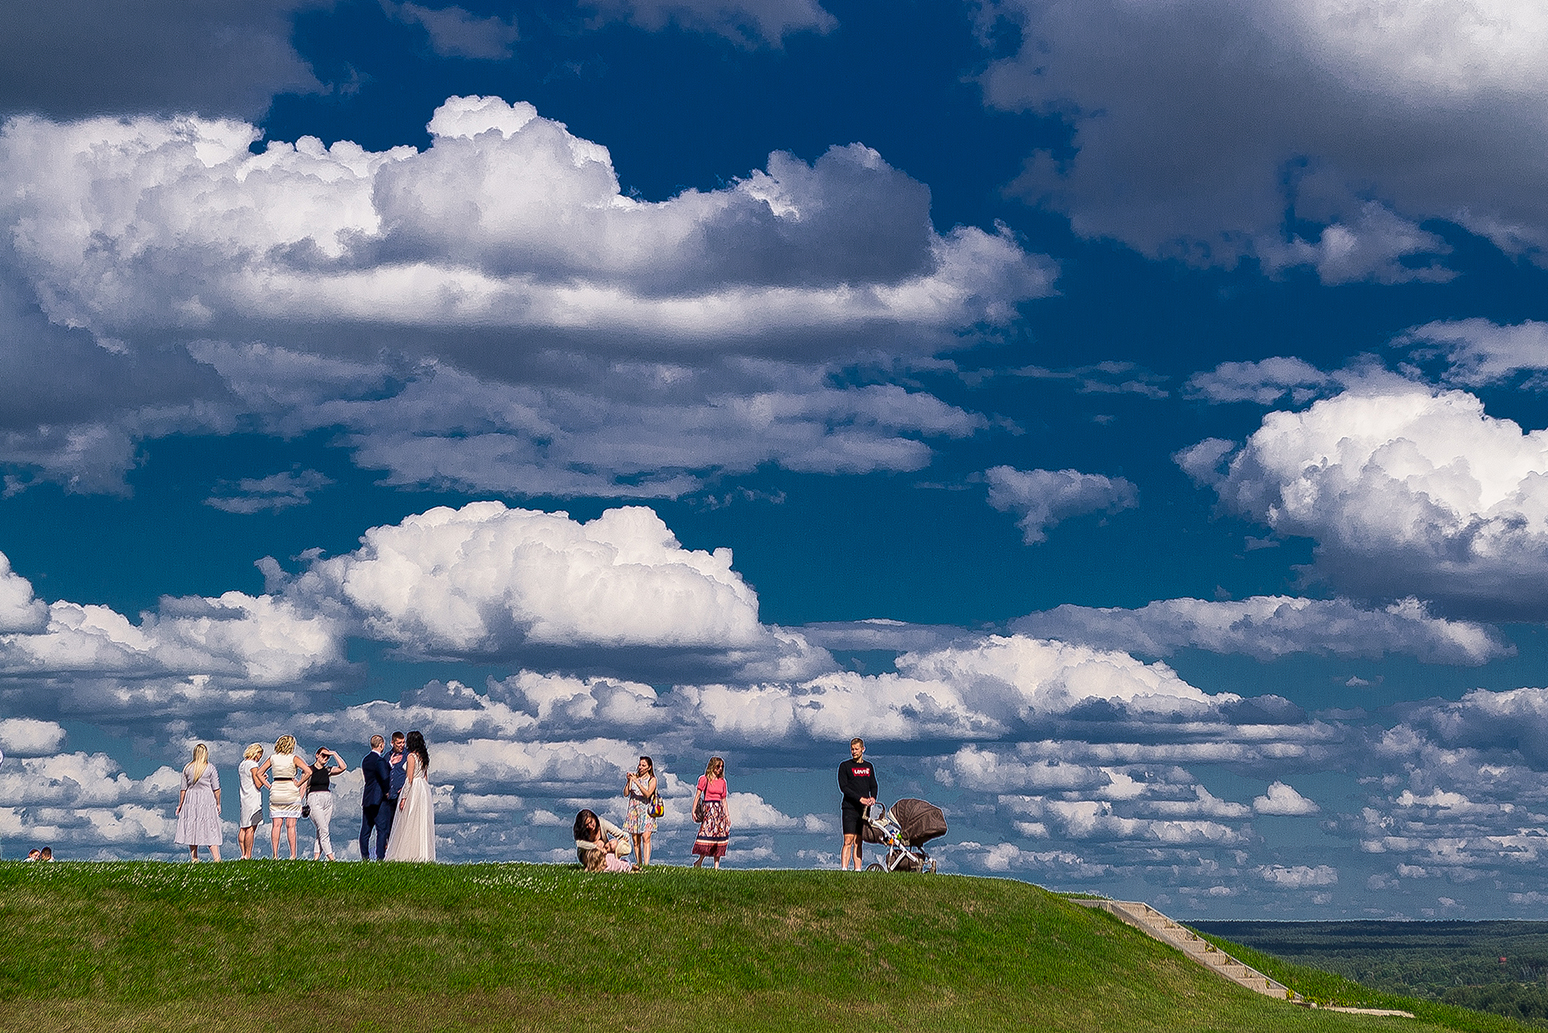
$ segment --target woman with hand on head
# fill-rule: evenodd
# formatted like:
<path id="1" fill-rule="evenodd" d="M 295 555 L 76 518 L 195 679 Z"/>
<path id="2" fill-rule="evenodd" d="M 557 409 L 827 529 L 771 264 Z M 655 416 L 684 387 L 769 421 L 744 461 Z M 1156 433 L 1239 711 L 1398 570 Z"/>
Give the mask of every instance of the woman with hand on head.
<path id="1" fill-rule="evenodd" d="M 315 754 L 315 764 L 312 769 L 304 796 L 305 803 L 309 808 L 315 831 L 314 858 L 326 857 L 330 862 L 336 860 L 332 848 L 330 830 L 330 823 L 334 807 L 333 795 L 330 788 L 330 778 L 344 772 L 348 767 L 342 757 L 330 749 L 319 747 Z"/>
<path id="2" fill-rule="evenodd" d="M 656 819 L 651 811 L 658 785 L 653 770 L 653 760 L 647 756 L 640 756 L 636 771 L 626 775 L 625 794 L 629 802 L 624 829 L 632 837 L 634 850 L 640 867 L 649 866 L 651 852 L 651 837 L 657 826 Z"/>
<path id="3" fill-rule="evenodd" d="M 406 739 L 406 779 L 398 803 L 399 811 L 394 820 L 384 860 L 432 862 L 436 860 L 435 828 L 432 797 L 428 785 L 427 775 L 429 763 L 427 746 L 420 731 L 410 731 Z"/>
<path id="4" fill-rule="evenodd" d="M 701 867 L 705 857 L 713 857 L 716 870 L 728 850 L 730 821 L 727 783 L 724 777 L 724 763 L 721 757 L 712 757 L 707 766 L 705 774 L 698 779 L 694 804 L 694 814 L 700 825 L 692 850 L 695 856 L 694 867 Z"/>
<path id="5" fill-rule="evenodd" d="M 214 766 L 208 763 L 208 747 L 200 742 L 194 747 L 191 762 L 183 769 L 181 789 L 176 813 L 178 818 L 175 842 L 189 847 L 192 862 L 198 862 L 198 846 L 208 846 L 214 861 L 221 861 L 220 848 L 222 837 L 220 814 L 220 790 L 218 774 Z"/>
<path id="6" fill-rule="evenodd" d="M 276 740 L 274 752 L 255 773 L 255 782 L 270 789 L 270 815 L 272 819 L 272 846 L 274 859 L 279 859 L 281 825 L 283 824 L 287 835 L 291 859 L 297 858 L 297 834 L 296 827 L 302 808 L 301 791 L 297 781 L 310 778 L 311 770 L 305 763 L 295 757 L 296 742 L 293 736 L 286 734 Z"/>
<path id="7" fill-rule="evenodd" d="M 238 771 L 239 807 L 239 822 L 238 831 L 240 855 L 242 859 L 252 859 L 257 827 L 262 823 L 262 799 L 260 785 L 256 773 L 263 755 L 263 746 L 258 743 L 251 743 L 245 750 Z"/>

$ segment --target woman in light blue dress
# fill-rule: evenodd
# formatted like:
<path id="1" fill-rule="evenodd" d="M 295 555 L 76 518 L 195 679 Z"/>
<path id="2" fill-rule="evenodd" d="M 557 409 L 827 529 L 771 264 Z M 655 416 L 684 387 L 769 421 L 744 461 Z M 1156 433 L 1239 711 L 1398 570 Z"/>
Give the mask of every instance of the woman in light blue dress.
<path id="1" fill-rule="evenodd" d="M 219 862 L 222 837 L 220 813 L 220 787 L 217 769 L 208 760 L 208 747 L 200 742 L 194 748 L 192 761 L 183 769 L 181 789 L 176 813 L 178 818 L 175 843 L 189 847 L 191 862 L 199 861 L 198 851 L 200 846 L 208 846 L 213 860 Z"/>

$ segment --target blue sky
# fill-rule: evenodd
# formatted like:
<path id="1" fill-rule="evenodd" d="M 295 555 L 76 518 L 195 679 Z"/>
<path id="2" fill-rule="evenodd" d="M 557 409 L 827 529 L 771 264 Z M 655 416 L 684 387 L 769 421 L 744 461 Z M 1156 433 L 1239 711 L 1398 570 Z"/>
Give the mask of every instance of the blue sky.
<path id="1" fill-rule="evenodd" d="M 725 756 L 736 800 L 736 864 L 814 866 L 837 861 L 835 769 L 853 733 L 867 737 L 887 796 L 921 795 L 947 808 L 946 868 L 1134 897 L 1195 917 L 1488 917 L 1545 914 L 1548 505 L 1544 23 L 1515 4 L 1131 1 L 848 4 L 834 0 L 599 0 L 522 4 L 292 0 L 114 6 L 24 3 L 0 80 L 0 721 L 0 855 L 49 841 L 63 857 L 171 857 L 175 773 L 199 740 L 230 770 L 245 744 L 282 735 L 358 754 L 372 731 L 420 727 L 431 743 L 445 857 L 563 859 L 566 818 L 582 805 L 615 810 L 623 771 L 645 750 L 673 777 L 664 852 L 686 855 L 688 789 L 711 752 Z"/>

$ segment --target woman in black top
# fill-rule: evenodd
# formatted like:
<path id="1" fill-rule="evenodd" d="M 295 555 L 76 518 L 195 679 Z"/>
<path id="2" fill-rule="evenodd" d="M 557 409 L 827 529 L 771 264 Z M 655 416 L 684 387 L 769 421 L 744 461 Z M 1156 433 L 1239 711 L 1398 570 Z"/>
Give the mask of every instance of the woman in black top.
<path id="1" fill-rule="evenodd" d="M 330 787 L 330 778 L 344 772 L 347 766 L 342 756 L 327 748 L 318 748 L 316 752 L 316 762 L 308 782 L 304 800 L 310 809 L 310 816 L 315 828 L 314 860 L 324 856 L 330 861 L 336 860 L 332 848 L 329 824 L 333 813 L 334 803 Z"/>

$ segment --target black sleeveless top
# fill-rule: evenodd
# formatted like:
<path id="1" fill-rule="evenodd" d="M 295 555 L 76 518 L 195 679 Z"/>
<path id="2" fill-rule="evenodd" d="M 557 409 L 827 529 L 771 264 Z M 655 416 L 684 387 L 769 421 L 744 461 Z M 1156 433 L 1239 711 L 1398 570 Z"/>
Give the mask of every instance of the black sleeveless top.
<path id="1" fill-rule="evenodd" d="M 313 770 L 309 780 L 309 792 L 330 792 L 330 775 L 325 766 L 320 765 Z"/>

